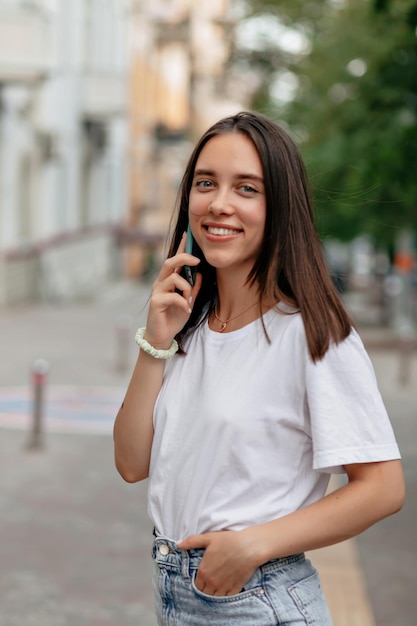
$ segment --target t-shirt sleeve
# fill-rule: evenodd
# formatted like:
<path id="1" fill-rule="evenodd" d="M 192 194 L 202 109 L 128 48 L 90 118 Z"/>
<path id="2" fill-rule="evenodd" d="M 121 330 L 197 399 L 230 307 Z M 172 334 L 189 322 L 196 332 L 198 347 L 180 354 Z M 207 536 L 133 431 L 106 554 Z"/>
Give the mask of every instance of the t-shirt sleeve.
<path id="1" fill-rule="evenodd" d="M 322 360 L 315 363 L 308 357 L 306 368 L 306 387 L 307 401 L 311 424 L 311 432 L 314 453 L 313 467 L 318 470 L 333 473 L 342 473 L 344 464 L 385 461 L 401 458 L 390 421 L 378 388 L 373 366 L 357 332 L 353 329 L 349 336 L 337 345 L 332 345 Z"/>

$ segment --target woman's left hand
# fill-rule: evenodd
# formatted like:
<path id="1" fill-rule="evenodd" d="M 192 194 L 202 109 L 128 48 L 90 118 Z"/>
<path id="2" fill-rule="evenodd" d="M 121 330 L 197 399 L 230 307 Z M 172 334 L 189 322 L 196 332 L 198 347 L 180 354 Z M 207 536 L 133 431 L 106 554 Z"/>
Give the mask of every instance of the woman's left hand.
<path id="1" fill-rule="evenodd" d="M 191 536 L 176 543 L 181 550 L 200 549 L 205 549 L 204 555 L 200 563 L 195 582 L 198 589 L 206 594 L 216 596 L 225 596 L 238 594 L 243 588 L 259 565 L 256 555 L 256 546 L 245 531 L 220 531 Z"/>

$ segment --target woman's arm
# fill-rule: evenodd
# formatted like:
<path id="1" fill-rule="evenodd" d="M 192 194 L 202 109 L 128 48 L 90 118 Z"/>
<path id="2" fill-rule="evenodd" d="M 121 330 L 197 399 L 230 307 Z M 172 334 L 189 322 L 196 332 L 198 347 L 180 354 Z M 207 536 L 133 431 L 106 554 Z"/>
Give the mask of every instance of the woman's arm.
<path id="1" fill-rule="evenodd" d="M 136 482 L 144 479 L 148 476 L 150 455 L 153 438 L 153 408 L 162 383 L 165 362 L 154 358 L 140 350 L 138 358 L 122 405 L 117 415 L 114 427 L 114 437 L 115 463 L 118 471 L 127 482 Z"/>
<path id="2" fill-rule="evenodd" d="M 150 456 L 153 437 L 153 412 L 156 400 L 162 384 L 165 364 L 165 360 L 157 359 L 140 350 L 139 354 L 124 400 L 115 420 L 114 431 L 115 463 L 120 474 L 127 482 L 136 482 L 148 477 Z M 166 260 L 153 287 L 149 305 L 149 310 L 144 338 L 156 349 L 169 349 L 173 339 L 185 324 L 191 312 L 192 305 L 201 285 L 201 275 L 197 274 L 195 284 L 193 288 L 179 273 L 184 264 L 195 266 L 199 263 L 199 259 L 184 252 L 186 239 L 184 235 L 176 255 Z"/>
<path id="3" fill-rule="evenodd" d="M 205 548 L 206 552 L 201 562 L 196 581 L 198 588 L 210 595 L 231 595 L 240 591 L 257 567 L 269 560 L 331 545 L 355 536 L 380 520 L 400 510 L 404 502 L 405 486 L 401 462 L 395 461 L 357 464 L 345 466 L 349 482 L 313 504 L 279 519 L 237 532 L 216 532 L 192 536 L 177 544 L 182 549 Z"/>

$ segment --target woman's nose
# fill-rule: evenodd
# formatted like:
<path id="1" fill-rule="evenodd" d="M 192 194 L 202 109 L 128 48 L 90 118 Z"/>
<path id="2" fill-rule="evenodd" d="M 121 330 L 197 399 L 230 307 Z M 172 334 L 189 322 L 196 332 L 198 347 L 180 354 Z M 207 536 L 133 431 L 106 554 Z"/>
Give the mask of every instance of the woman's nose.
<path id="1" fill-rule="evenodd" d="M 213 197 L 209 206 L 210 211 L 216 214 L 223 213 L 227 213 L 231 211 L 231 207 L 227 191 L 219 190 L 214 197 Z"/>

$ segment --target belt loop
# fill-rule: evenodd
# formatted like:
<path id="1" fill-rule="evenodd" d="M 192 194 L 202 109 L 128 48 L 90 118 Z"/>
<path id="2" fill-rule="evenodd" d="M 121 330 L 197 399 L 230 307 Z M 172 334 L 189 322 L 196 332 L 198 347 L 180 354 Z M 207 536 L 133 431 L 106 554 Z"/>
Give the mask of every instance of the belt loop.
<path id="1" fill-rule="evenodd" d="M 190 559 L 189 552 L 184 550 L 181 550 L 181 567 L 182 575 L 184 580 L 189 581 L 190 579 Z"/>

